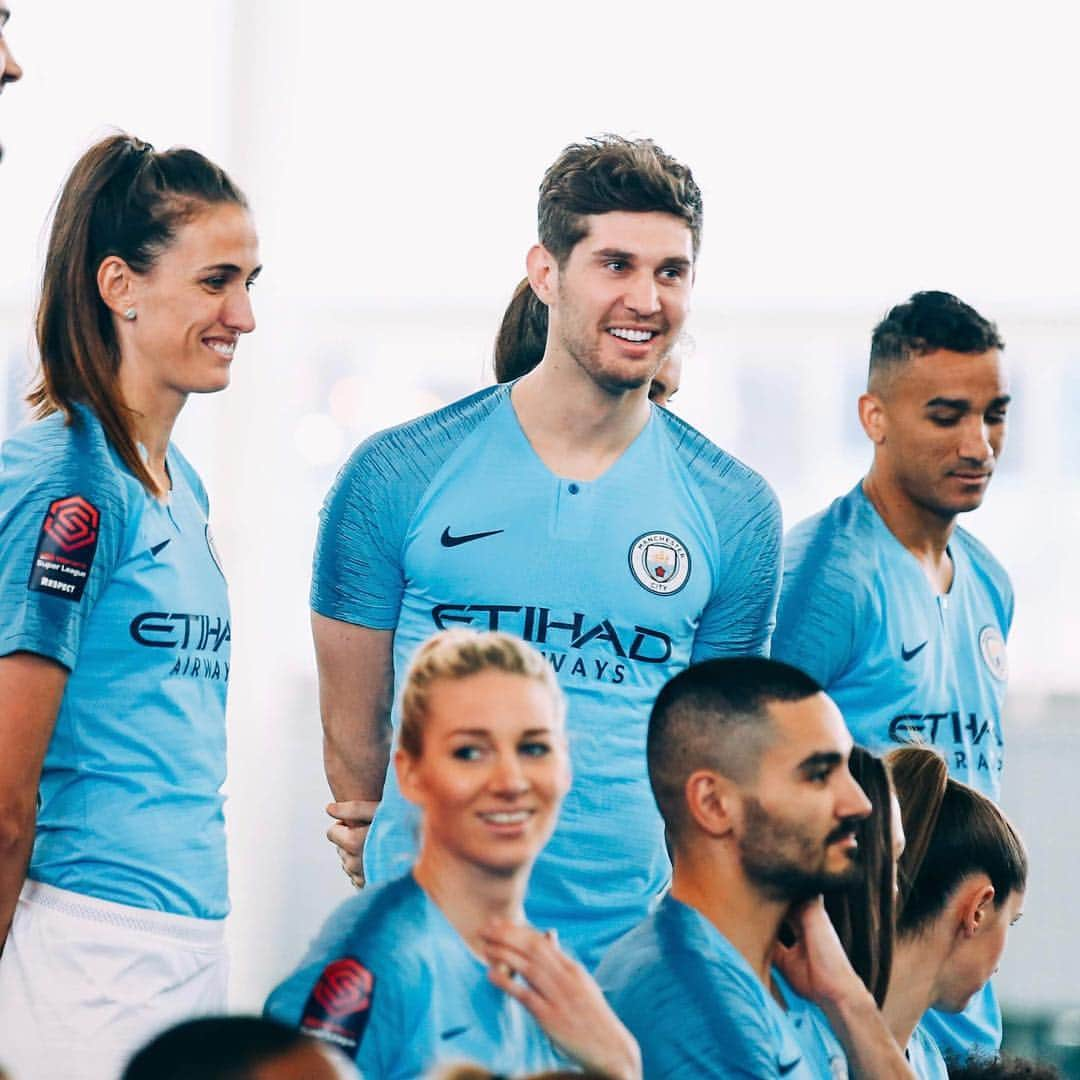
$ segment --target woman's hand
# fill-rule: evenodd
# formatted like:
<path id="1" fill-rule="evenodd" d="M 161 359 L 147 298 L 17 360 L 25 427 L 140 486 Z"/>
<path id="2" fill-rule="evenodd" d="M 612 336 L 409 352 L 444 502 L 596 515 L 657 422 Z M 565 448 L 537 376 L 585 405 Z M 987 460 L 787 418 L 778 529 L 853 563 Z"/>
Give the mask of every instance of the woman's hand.
<path id="1" fill-rule="evenodd" d="M 379 805 L 377 801 L 354 800 L 330 803 L 326 809 L 328 814 L 335 819 L 335 824 L 328 828 L 326 834 L 328 840 L 336 847 L 344 871 L 356 888 L 363 888 L 365 884 L 363 861 L 364 846 L 376 811 Z"/>
<path id="2" fill-rule="evenodd" d="M 597 984 L 581 965 L 560 949 L 553 932 L 543 933 L 532 927 L 496 919 L 481 932 L 491 981 L 526 1007 L 553 1041 L 584 1067 L 617 1080 L 639 1080 L 642 1075 L 640 1052 L 635 1040 L 611 1010 Z"/>

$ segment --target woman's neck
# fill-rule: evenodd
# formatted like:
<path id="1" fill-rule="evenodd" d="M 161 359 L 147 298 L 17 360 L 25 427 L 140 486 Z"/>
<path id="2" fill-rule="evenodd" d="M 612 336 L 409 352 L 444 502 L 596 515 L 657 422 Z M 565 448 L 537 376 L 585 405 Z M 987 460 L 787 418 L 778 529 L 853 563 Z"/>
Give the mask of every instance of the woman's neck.
<path id="1" fill-rule="evenodd" d="M 493 919 L 524 920 L 523 903 L 531 867 L 527 865 L 508 872 L 495 872 L 425 844 L 413 868 L 413 876 L 474 953 L 482 956 L 483 948 L 480 933 Z"/>
<path id="2" fill-rule="evenodd" d="M 888 989 L 882 1010 L 885 1020 L 898 1044 L 905 1047 L 925 1012 L 932 1006 L 937 998 L 936 988 L 941 969 L 943 953 L 940 941 L 932 932 L 906 941 L 896 940 Z"/>
<path id="3" fill-rule="evenodd" d="M 133 437 L 146 451 L 146 466 L 163 491 L 170 487 L 166 466 L 166 453 L 174 424 L 187 399 L 187 394 L 164 390 L 149 382 L 138 365 L 126 365 L 121 361 L 118 379 L 121 400 L 130 412 Z"/>

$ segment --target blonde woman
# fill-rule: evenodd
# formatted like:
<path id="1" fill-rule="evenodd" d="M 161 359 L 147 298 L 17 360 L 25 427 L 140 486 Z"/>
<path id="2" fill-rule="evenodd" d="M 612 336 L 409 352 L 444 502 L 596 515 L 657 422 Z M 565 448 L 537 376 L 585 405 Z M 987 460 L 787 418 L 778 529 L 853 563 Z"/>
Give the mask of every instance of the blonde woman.
<path id="1" fill-rule="evenodd" d="M 523 906 L 531 866 L 552 832 L 570 781 L 562 696 L 550 666 L 536 650 L 510 635 L 458 629 L 439 634 L 419 648 L 404 685 L 400 734 L 394 762 L 402 794 L 421 810 L 420 852 L 410 874 L 352 897 L 330 918 L 298 970 L 271 994 L 267 1013 L 347 1050 L 369 1080 L 419 1076 L 435 1065 L 464 1059 L 508 1076 L 557 1067 L 568 1059 L 610 1077 L 640 1077 L 637 1044 L 615 1017 L 585 969 L 562 951 L 554 938 L 524 923 Z"/>

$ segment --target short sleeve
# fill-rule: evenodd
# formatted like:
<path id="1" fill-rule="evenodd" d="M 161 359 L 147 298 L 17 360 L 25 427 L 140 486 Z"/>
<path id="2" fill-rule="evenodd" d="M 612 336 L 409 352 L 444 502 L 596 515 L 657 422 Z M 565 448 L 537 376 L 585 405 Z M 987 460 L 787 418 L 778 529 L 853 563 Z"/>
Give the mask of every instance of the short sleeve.
<path id="1" fill-rule="evenodd" d="M 126 528 L 124 500 L 114 472 L 92 477 L 89 470 L 46 460 L 25 482 L 7 472 L 0 475 L 4 487 L 0 515 L 0 655 L 24 651 L 55 659 L 70 670 L 75 666 L 87 620 L 119 562 Z"/>
<path id="2" fill-rule="evenodd" d="M 327 921 L 296 971 L 270 993 L 263 1014 L 312 1037 L 332 1044 L 356 1062 L 365 1076 L 383 1077 L 392 1080 L 420 1074 L 424 1057 L 415 1058 L 411 1044 L 424 1045 L 410 1028 L 405 988 L 424 996 L 424 1013 L 431 988 L 408 948 L 388 949 L 385 941 L 367 940 L 355 930 L 370 899 L 362 894 L 343 903 Z"/>
<path id="3" fill-rule="evenodd" d="M 364 1062 L 374 1075 L 386 1075 L 388 1063 L 379 1052 L 379 1028 L 394 1028 L 385 1022 L 394 1012 L 393 989 L 376 976 L 367 957 L 361 956 L 346 944 L 341 949 L 314 963 L 307 963 L 270 994 L 264 1009 L 265 1015 L 300 1031 L 309 1036 L 333 1044 L 354 1060 Z"/>
<path id="4" fill-rule="evenodd" d="M 696 662 L 720 656 L 768 655 L 775 619 L 781 572 L 782 519 L 779 503 L 771 488 L 759 477 L 753 474 L 752 487 L 735 512 L 719 516 L 717 524 L 720 533 L 718 582 L 701 618 L 695 639 L 692 660 Z"/>
<path id="5" fill-rule="evenodd" d="M 842 559 L 833 545 L 802 536 L 797 529 L 785 546 L 785 565 L 771 655 L 806 672 L 828 690 L 848 668 L 855 653 L 859 621 L 859 596 L 863 586 L 859 578 L 859 558 Z"/>
<path id="6" fill-rule="evenodd" d="M 320 615 L 378 630 L 396 629 L 404 591 L 404 558 L 409 528 L 422 498 L 445 461 L 477 425 L 508 399 L 509 387 L 502 385 L 485 389 L 440 410 L 376 434 L 359 446 L 338 474 L 321 511 L 313 568 L 311 608 Z"/>
<path id="7" fill-rule="evenodd" d="M 401 482 L 404 463 L 395 452 L 393 432 L 385 432 L 360 445 L 339 473 L 322 507 L 315 552 L 311 596 L 311 609 L 324 616 L 375 629 L 395 629 L 398 619 L 404 587 L 403 556 L 405 535 L 416 500 L 408 498 L 412 485 Z"/>

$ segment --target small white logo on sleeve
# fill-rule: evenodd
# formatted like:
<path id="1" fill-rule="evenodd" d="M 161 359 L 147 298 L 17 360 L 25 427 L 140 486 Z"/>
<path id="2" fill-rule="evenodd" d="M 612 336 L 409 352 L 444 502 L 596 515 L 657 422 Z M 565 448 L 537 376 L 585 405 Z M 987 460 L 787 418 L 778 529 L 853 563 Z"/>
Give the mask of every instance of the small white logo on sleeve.
<path id="1" fill-rule="evenodd" d="M 673 595 L 684 587 L 690 575 L 691 561 L 685 546 L 673 535 L 661 532 L 650 532 L 640 536 L 632 543 L 628 555 L 630 569 L 636 581 L 647 590 L 657 595 Z"/>
<path id="2" fill-rule="evenodd" d="M 1008 674 L 1007 654 L 1005 642 L 999 630 L 991 625 L 986 625 L 979 633 L 979 645 L 982 656 L 991 674 L 1001 681 L 1006 681 Z"/>

